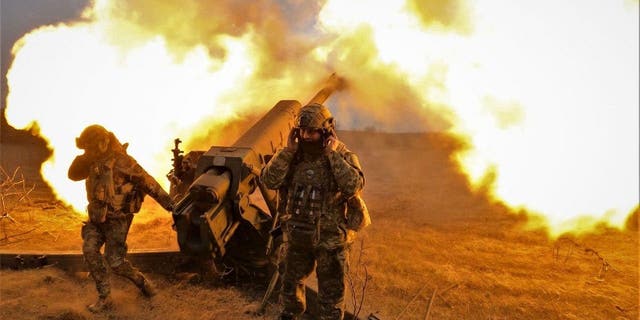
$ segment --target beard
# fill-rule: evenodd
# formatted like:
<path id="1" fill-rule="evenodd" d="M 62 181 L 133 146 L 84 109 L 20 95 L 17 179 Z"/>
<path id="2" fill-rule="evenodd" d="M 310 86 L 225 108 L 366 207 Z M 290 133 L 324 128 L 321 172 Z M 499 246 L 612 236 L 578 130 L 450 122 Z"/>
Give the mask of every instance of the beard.
<path id="1" fill-rule="evenodd" d="M 316 141 L 312 141 L 304 140 L 300 142 L 300 146 L 303 153 L 313 156 L 318 156 L 322 154 L 324 150 L 324 146 L 322 140 Z"/>

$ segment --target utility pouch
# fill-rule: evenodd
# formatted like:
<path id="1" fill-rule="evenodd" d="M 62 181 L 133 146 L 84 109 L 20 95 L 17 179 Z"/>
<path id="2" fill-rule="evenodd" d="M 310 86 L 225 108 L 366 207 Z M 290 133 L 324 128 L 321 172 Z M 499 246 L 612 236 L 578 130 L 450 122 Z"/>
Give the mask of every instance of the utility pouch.
<path id="1" fill-rule="evenodd" d="M 126 213 L 130 213 L 134 214 L 139 212 L 145 195 L 145 193 L 138 189 L 134 187 L 127 195 L 124 201 L 122 210 Z"/>
<path id="2" fill-rule="evenodd" d="M 98 201 L 94 201 L 87 206 L 87 210 L 89 217 L 90 221 L 94 223 L 102 223 L 106 221 L 106 218 L 108 210 L 106 203 L 102 203 Z"/>
<path id="3" fill-rule="evenodd" d="M 364 201 L 360 195 L 355 195 L 347 200 L 346 227 L 351 230 L 359 231 L 371 224 L 371 218 L 367 207 Z"/>

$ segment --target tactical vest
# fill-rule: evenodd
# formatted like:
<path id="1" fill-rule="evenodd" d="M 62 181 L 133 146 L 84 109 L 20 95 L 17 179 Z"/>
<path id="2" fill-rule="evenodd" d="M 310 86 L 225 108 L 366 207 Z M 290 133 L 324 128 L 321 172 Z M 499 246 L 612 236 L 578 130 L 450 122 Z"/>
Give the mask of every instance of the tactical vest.
<path id="1" fill-rule="evenodd" d="M 105 160 L 97 162 L 91 165 L 89 175 L 86 181 L 87 195 L 89 204 L 87 209 L 91 222 L 102 223 L 109 217 L 115 217 L 139 212 L 144 195 L 142 191 L 137 189 L 134 183 L 128 179 L 127 175 L 123 171 L 118 169 L 116 158 L 112 157 Z"/>
<path id="2" fill-rule="evenodd" d="M 332 219 L 335 221 L 336 217 L 331 216 L 334 210 L 332 200 L 338 192 L 327 157 L 321 156 L 313 158 L 303 155 L 301 161 L 296 162 L 292 169 L 290 183 L 288 187 L 286 207 L 284 220 L 290 220 L 296 223 L 300 223 L 315 227 L 325 219 Z"/>

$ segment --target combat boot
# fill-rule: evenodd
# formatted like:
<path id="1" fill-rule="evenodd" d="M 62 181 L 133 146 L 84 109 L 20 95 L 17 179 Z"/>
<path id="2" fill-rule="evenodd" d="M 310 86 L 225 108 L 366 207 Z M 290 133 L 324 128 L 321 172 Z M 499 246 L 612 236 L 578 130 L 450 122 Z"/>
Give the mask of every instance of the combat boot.
<path id="1" fill-rule="evenodd" d="M 147 279 L 143 277 L 142 283 L 138 285 L 139 288 L 143 295 L 147 297 L 152 297 L 156 295 L 157 291 L 154 285 Z"/>
<path id="2" fill-rule="evenodd" d="M 100 297 L 96 302 L 87 306 L 87 309 L 93 313 L 98 313 L 112 308 L 113 306 L 113 302 L 110 297 L 105 297 L 107 298 Z"/>

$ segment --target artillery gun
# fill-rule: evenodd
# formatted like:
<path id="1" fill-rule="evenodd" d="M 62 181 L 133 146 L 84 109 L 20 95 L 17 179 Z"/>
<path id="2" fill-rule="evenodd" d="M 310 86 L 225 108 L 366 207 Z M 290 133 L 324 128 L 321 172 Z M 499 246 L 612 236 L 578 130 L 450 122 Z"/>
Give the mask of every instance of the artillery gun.
<path id="1" fill-rule="evenodd" d="M 290 130 L 294 127 L 295 118 L 302 106 L 300 102 L 293 100 L 281 100 L 251 127 L 234 143 L 229 146 L 213 146 L 207 151 L 190 151 L 185 154 L 179 148 L 180 140 L 176 138 L 173 153 L 173 170 L 167 175 L 171 183 L 170 194 L 176 202 L 173 215 L 181 255 L 174 251 L 149 251 L 129 252 L 128 259 L 145 272 L 151 271 L 170 274 L 174 274 L 176 265 L 184 262 L 184 256 L 203 258 L 211 262 L 220 275 L 226 275 L 231 267 L 234 274 L 265 275 L 270 271 L 274 271 L 258 312 L 262 312 L 278 278 L 277 270 L 268 270 L 276 265 L 280 238 L 278 216 L 279 191 L 269 190 L 262 185 L 259 178 L 261 170 L 269 161 L 277 150 L 285 146 Z M 71 252 L 26 253 L 0 251 L 0 268 L 24 269 L 55 265 L 69 271 L 87 271 L 81 253 Z M 308 103 L 324 103 L 332 93 L 343 87 L 343 80 L 333 74 L 320 90 Z M 313 290 L 307 290 L 307 301 L 315 300 Z M 307 309 L 313 313 L 313 303 Z M 347 313 L 345 319 L 353 317 Z"/>
<path id="2" fill-rule="evenodd" d="M 177 202 L 173 215 L 180 251 L 187 255 L 210 259 L 219 273 L 232 268 L 237 272 L 243 271 L 250 273 L 273 265 L 280 238 L 277 207 L 278 191 L 269 190 L 262 185 L 259 178 L 261 171 L 277 150 L 285 146 L 289 132 L 294 125 L 295 116 L 302 106 L 297 100 L 281 100 L 239 138 L 236 142 L 229 146 L 213 146 L 207 151 L 192 151 L 183 156 L 178 146 L 180 141 L 176 138 L 176 147 L 174 151 L 173 171 L 169 173 L 171 184 L 171 195 Z M 334 74 L 327 81 L 322 88 L 308 103 L 324 103 L 332 93 L 342 86 L 341 79 Z"/>

